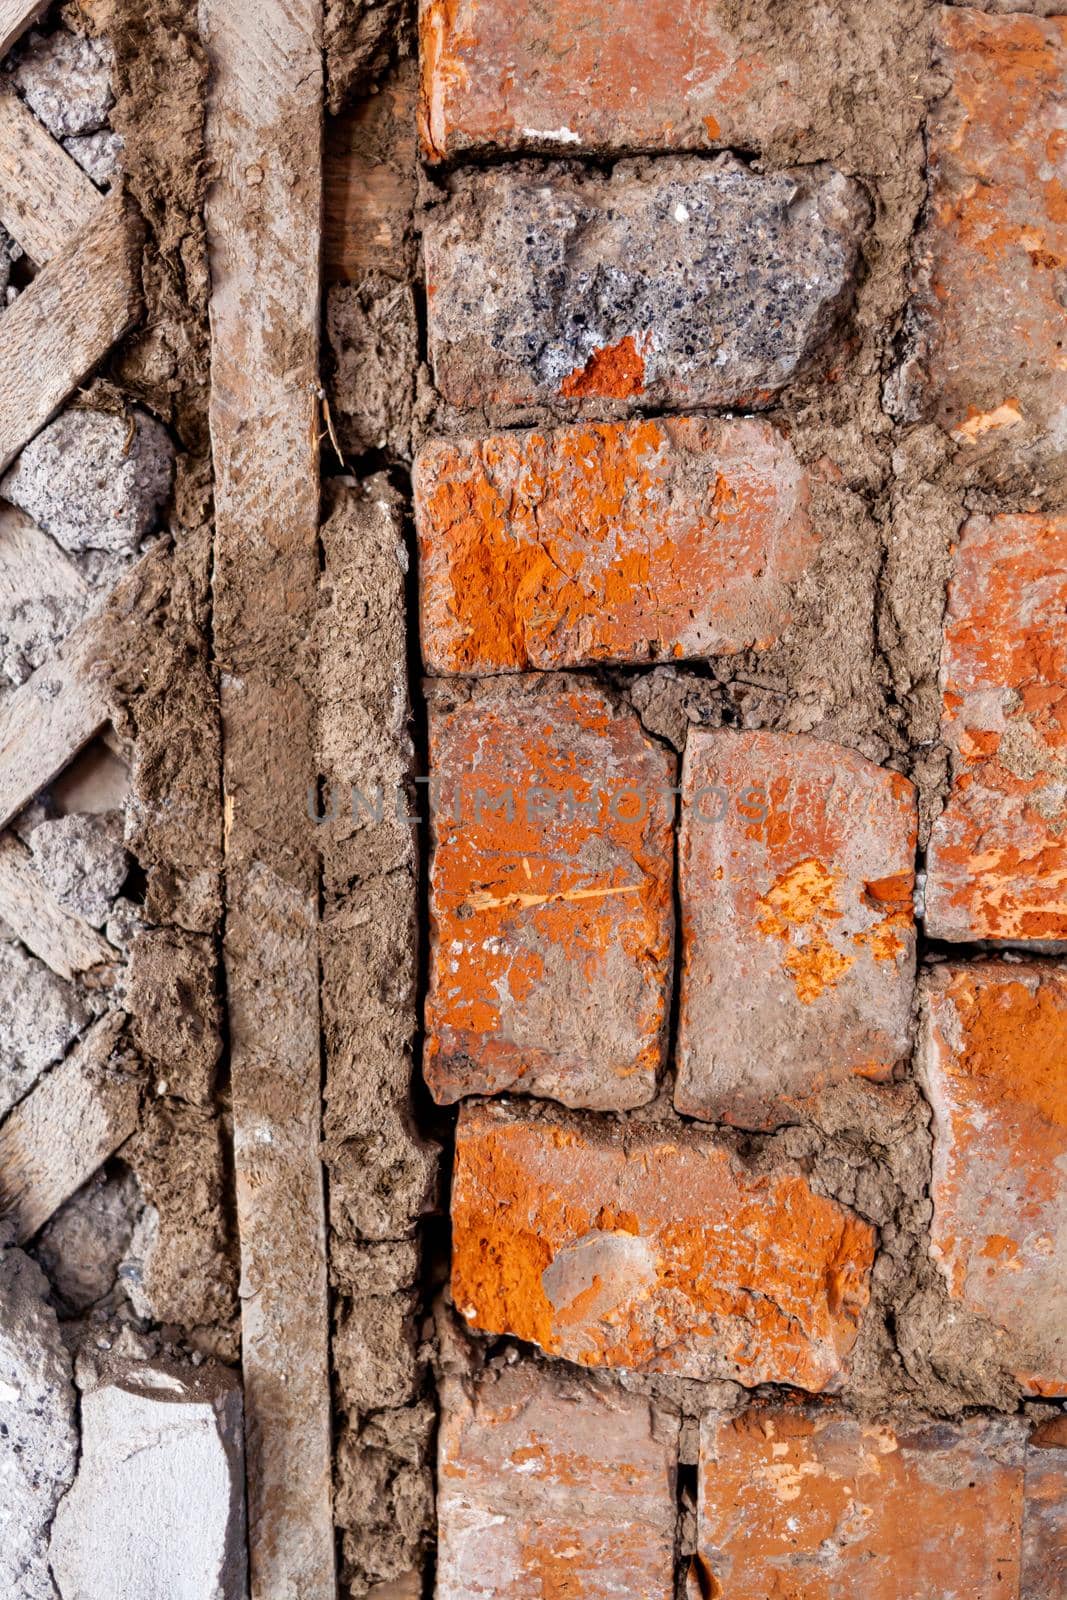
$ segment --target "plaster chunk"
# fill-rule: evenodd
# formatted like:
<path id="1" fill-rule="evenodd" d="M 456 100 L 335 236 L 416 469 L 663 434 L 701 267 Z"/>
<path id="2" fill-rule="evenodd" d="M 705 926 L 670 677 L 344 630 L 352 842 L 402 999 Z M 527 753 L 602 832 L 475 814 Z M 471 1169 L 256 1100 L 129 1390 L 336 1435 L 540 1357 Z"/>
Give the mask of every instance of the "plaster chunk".
<path id="1" fill-rule="evenodd" d="M 242 1600 L 245 1593 L 242 1402 L 238 1379 L 227 1369 L 212 1364 L 193 1371 L 160 1361 L 151 1363 L 119 1362 L 81 1397 L 82 1449 L 76 1477 L 55 1518 L 51 1543 L 52 1570 L 61 1600 L 129 1600 L 136 1595 L 161 1600 Z"/>
<path id="2" fill-rule="evenodd" d="M 114 553 L 132 553 L 153 526 L 158 510 L 170 491 L 174 449 L 163 426 L 143 412 L 132 413 L 130 419 L 101 411 L 72 408 L 61 414 L 28 444 L 0 484 L 0 493 L 24 511 L 70 553 L 96 549 Z"/>
<path id="3" fill-rule="evenodd" d="M 111 80 L 114 58 L 110 42 L 105 39 L 91 39 L 61 29 L 48 36 L 33 34 L 15 73 L 15 82 L 30 107 L 52 134 L 58 137 L 91 133 L 102 127 L 114 102 Z"/>

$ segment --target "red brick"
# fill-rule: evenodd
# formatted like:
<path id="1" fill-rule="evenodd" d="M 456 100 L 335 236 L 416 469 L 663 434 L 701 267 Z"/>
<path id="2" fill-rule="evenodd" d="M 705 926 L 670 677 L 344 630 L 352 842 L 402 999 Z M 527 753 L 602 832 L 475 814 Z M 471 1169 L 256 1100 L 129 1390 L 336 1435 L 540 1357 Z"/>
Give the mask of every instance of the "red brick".
<path id="1" fill-rule="evenodd" d="M 420 0 L 420 40 L 422 61 L 421 134 L 426 158 L 436 161 L 470 149 L 597 149 L 602 148 L 699 149 L 717 145 L 751 146 L 806 123 L 811 115 L 798 93 L 802 71 L 799 64 L 776 73 L 760 53 L 741 54 L 715 0 L 681 6 L 658 0 L 545 0 L 533 7 L 510 0 Z"/>
<path id="2" fill-rule="evenodd" d="M 1004 441 L 1019 442 L 1047 433 L 1060 453 L 1067 442 L 1067 353 L 1063 351 L 1065 269 L 1067 265 L 1067 131 L 1062 124 L 1063 83 L 1067 77 L 1067 17 L 987 16 L 966 7 L 944 7 L 940 13 L 938 65 L 951 84 L 948 94 L 935 108 L 928 123 L 932 182 L 928 219 L 919 241 L 919 285 L 913 311 L 915 346 L 903 374 L 901 402 L 906 415 L 929 414 L 966 444 L 996 431 Z"/>
<path id="3" fill-rule="evenodd" d="M 626 1594 L 646 1600 L 672 1600 L 676 1508 L 674 1488 L 677 1422 L 656 1411 L 646 1399 L 600 1388 L 579 1375 L 523 1364 L 491 1371 L 466 1385 L 452 1378 L 444 1381 L 439 1439 L 437 1600 L 615 1600 Z"/>
<path id="4" fill-rule="evenodd" d="M 932 1252 L 942 1267 L 950 1294 L 1003 1331 L 1003 1360 L 1029 1394 L 1067 1394 L 1067 972 L 1050 966 L 989 960 L 938 967 L 925 981 L 925 1013 L 919 1064 L 934 1114 L 934 1138 Z"/>
<path id="5" fill-rule="evenodd" d="M 1015 1420 L 938 1423 L 906 1429 L 862 1423 L 826 1407 L 754 1406 L 732 1421 L 710 1415 L 702 1424 L 699 1517 L 699 1542 L 707 1593 L 728 1600 L 914 1600 L 1015 1600 L 1019 1594 L 1024 1432 Z"/>
<path id="6" fill-rule="evenodd" d="M 436 788 L 431 893 L 432 966 L 427 1007 L 426 1079 L 438 1101 L 514 1089 L 596 1109 L 633 1107 L 652 1099 L 664 1053 L 673 941 L 673 756 L 646 736 L 634 715 L 585 682 L 550 675 L 498 680 L 452 691 L 438 684 L 430 700 L 430 762 Z"/>
<path id="7" fill-rule="evenodd" d="M 1067 1416 L 1061 1415 L 1037 1426 L 1031 1431 L 1026 1465 L 1021 1600 L 1048 1600 L 1052 1596 L 1067 1596 Z"/>
<path id="8" fill-rule="evenodd" d="M 952 752 L 951 796 L 931 833 L 925 924 L 931 936 L 953 940 L 1067 940 L 1067 595 L 1067 517 L 1018 516 L 972 517 L 962 531 L 949 590 L 942 659 L 943 735 Z"/>
<path id="9" fill-rule="evenodd" d="M 817 543 L 809 517 L 810 479 L 779 430 L 759 421 L 678 418 L 589 425 L 428 445 L 415 464 L 415 499 L 420 548 L 422 658 L 432 674 L 477 673 L 688 657 L 770 647 L 788 624 L 792 588 L 814 557 Z"/>
<path id="10" fill-rule="evenodd" d="M 845 1208 L 814 1193 L 798 1170 L 759 1171 L 692 1125 L 581 1120 L 561 1113 L 523 1121 L 505 1107 L 467 1105 L 460 1114 L 452 1192 L 454 1302 L 473 1329 L 516 1336 L 581 1365 L 640 1369 L 702 1379 L 729 1377 L 749 1386 L 778 1381 L 816 1392 L 840 1384 L 868 1297 L 875 1231 Z"/>
<path id="11" fill-rule="evenodd" d="M 687 1114 L 762 1129 L 793 1119 L 798 1104 L 834 1083 L 855 1076 L 884 1082 L 907 1050 L 916 953 L 912 902 L 917 814 L 913 787 L 906 779 L 838 745 L 799 735 L 722 730 L 689 732 L 684 766 L 680 870 L 683 922 L 683 968 L 676 1106 Z"/>

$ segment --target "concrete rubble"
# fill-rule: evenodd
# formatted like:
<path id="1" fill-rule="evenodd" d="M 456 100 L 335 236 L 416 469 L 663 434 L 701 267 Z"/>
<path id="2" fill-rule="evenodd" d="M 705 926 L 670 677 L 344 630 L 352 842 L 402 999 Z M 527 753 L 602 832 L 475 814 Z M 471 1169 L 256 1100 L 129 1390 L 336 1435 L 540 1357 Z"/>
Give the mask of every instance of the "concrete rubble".
<path id="1" fill-rule="evenodd" d="M 33 34 L 15 70 L 15 83 L 33 112 L 57 138 L 95 132 L 103 126 L 114 101 L 111 83 L 113 53 L 109 41 L 87 38 L 61 29 L 49 35 Z"/>
<path id="2" fill-rule="evenodd" d="M 27 1093 L 46 1068 L 61 1059 L 71 1043 L 91 1018 L 75 987 L 56 976 L 47 966 L 15 942 L 0 945 L 0 1115 L 4 1114 Z"/>
<path id="3" fill-rule="evenodd" d="M 82 1448 L 76 1477 L 54 1520 L 51 1543 L 52 1572 L 61 1600 L 244 1600 L 246 1576 L 244 1520 L 242 1397 L 237 1375 L 218 1365 L 187 1369 L 162 1359 L 144 1363 L 120 1359 L 78 1373 L 83 1391 L 81 1401 Z"/>
<path id="4" fill-rule="evenodd" d="M 47 1304 L 48 1284 L 39 1267 L 23 1252 L 0 1243 L 0 1592 L 12 1600 L 54 1600 L 55 1593 L 48 1571 L 48 1531 L 60 1498 L 73 1476 L 76 1462 L 75 1399 L 70 1356 L 64 1344 L 55 1312 Z"/>
<path id="5" fill-rule="evenodd" d="M 126 416 L 99 410 L 69 408 L 32 440 L 0 483 L 0 494 L 24 511 L 69 553 L 97 550 L 118 554 L 132 554 L 153 527 L 158 510 L 169 493 L 173 467 L 173 448 L 164 427 L 142 411 Z"/>
<path id="6" fill-rule="evenodd" d="M 96 927 L 103 927 L 128 873 L 128 858 L 123 843 L 123 819 L 120 812 L 107 812 L 99 815 L 73 814 L 43 821 L 33 828 L 28 839 L 36 872 L 61 904 Z"/>
<path id="7" fill-rule="evenodd" d="M 126 1168 L 98 1174 L 59 1209 L 38 1237 L 34 1253 L 66 1311 L 78 1316 L 105 1301 L 121 1281 L 120 1273 L 127 1256 L 142 1201 L 135 1176 Z"/>
<path id="8" fill-rule="evenodd" d="M 97 185 L 103 187 L 109 184 L 119 170 L 123 141 L 120 135 L 110 130 L 100 130 L 90 134 L 73 136 L 62 140 L 64 148 Z"/>

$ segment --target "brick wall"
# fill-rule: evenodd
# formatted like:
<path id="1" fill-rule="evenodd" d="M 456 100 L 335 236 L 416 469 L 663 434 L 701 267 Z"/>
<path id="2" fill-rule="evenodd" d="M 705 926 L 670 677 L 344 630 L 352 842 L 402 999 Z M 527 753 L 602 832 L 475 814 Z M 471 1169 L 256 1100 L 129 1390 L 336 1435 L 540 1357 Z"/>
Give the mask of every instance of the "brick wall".
<path id="1" fill-rule="evenodd" d="M 1046 6 L 814 3 L 419 0 L 420 329 L 393 262 L 400 229 L 387 221 L 390 286 L 360 278 L 357 333 L 336 328 L 338 413 L 365 418 L 356 445 L 410 461 L 427 784 L 420 803 L 429 925 L 421 1070 L 433 1107 L 421 1120 L 443 1144 L 452 1233 L 437 1262 L 437 1599 L 601 1597 L 1033 1600 L 1067 1591 L 1067 1105 L 1067 540 L 1065 19 Z M 399 385 L 377 439 L 346 350 L 376 350 L 388 321 L 423 353 L 416 396 Z"/>

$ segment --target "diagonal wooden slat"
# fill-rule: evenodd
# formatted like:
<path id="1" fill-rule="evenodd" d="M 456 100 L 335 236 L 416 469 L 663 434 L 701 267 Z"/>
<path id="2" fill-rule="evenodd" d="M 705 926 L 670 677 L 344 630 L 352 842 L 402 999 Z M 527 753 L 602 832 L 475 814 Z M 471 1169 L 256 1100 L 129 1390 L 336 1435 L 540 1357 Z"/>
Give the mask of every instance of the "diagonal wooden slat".
<path id="1" fill-rule="evenodd" d="M 120 955 L 95 928 L 56 900 L 33 868 L 31 854 L 17 838 L 9 834 L 0 836 L 0 917 L 27 947 L 61 977 L 67 979 L 119 961 Z"/>
<path id="2" fill-rule="evenodd" d="M 159 543 L 126 573 L 103 607 L 90 615 L 72 632 L 56 654 L 0 704 L 0 828 L 4 828 L 104 727 L 110 717 L 108 675 L 115 662 L 132 651 L 150 648 L 150 640 L 140 641 L 140 626 L 152 612 L 166 586 L 165 543 Z"/>
<path id="3" fill-rule="evenodd" d="M 104 203 L 102 196 L 85 173 L 14 93 L 0 90 L 0 222 L 40 268 L 69 245 Z"/>
<path id="4" fill-rule="evenodd" d="M 38 275 L 32 283 L 0 317 L 0 472 L 43 426 L 135 321 L 140 307 L 138 247 L 141 233 L 120 197 L 104 201 L 95 218 Z"/>
<path id="5" fill-rule="evenodd" d="M 122 1012 L 113 1012 L 99 1020 L 67 1057 L 46 1075 L 0 1125 L 0 1219 L 13 1222 L 18 1243 L 26 1243 L 135 1131 L 138 1119 L 140 1087 L 135 1076 L 108 1071 L 108 1063 L 125 1021 Z"/>
<path id="6" fill-rule="evenodd" d="M 0 59 L 6 54 L 22 35 L 48 8 L 50 0 L 0 0 Z"/>

